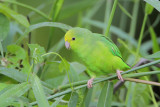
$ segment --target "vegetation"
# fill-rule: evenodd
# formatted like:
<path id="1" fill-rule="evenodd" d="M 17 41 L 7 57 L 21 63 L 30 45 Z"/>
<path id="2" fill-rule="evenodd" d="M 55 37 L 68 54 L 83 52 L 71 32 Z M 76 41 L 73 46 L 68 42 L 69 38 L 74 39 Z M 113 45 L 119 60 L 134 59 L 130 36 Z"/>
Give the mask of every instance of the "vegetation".
<path id="1" fill-rule="evenodd" d="M 39 107 L 98 107 L 108 107 L 112 106 L 119 107 L 160 107 L 160 74 L 160 36 L 159 38 L 160 33 L 159 29 L 160 17 L 159 13 L 160 11 L 160 2 L 156 0 L 93 0 L 19 0 L 0 0 L 0 57 L 1 61 L 0 68 L 0 107 L 33 107 L 31 106 Z M 90 78 L 86 72 L 86 67 L 75 60 L 69 50 L 66 50 L 64 46 L 64 36 L 66 31 L 74 27 L 82 27 L 90 30 L 93 32 L 100 33 L 111 38 L 119 48 L 125 61 L 134 68 L 122 73 L 125 81 L 124 84 L 117 79 L 116 72 L 105 77 L 98 77 L 95 79 L 93 88 L 89 89 L 86 87 L 87 80 Z"/>

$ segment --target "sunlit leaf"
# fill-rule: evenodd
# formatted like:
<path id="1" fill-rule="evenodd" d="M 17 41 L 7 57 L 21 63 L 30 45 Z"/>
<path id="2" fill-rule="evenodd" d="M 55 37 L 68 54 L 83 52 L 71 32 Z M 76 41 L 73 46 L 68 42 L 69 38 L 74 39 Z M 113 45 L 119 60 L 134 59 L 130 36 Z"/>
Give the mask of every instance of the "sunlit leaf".
<path id="1" fill-rule="evenodd" d="M 29 47 L 31 51 L 32 58 L 33 58 L 35 63 L 42 63 L 44 59 L 43 59 L 42 55 L 46 53 L 44 47 L 39 46 L 41 45 L 35 44 L 28 44 Z"/>
<path id="2" fill-rule="evenodd" d="M 143 0 L 146 2 L 151 5 L 160 12 L 160 1 L 158 0 Z"/>
<path id="3" fill-rule="evenodd" d="M 146 3 L 145 8 L 145 13 L 149 15 L 150 14 L 151 14 L 154 8 L 150 5 L 151 4 Z"/>

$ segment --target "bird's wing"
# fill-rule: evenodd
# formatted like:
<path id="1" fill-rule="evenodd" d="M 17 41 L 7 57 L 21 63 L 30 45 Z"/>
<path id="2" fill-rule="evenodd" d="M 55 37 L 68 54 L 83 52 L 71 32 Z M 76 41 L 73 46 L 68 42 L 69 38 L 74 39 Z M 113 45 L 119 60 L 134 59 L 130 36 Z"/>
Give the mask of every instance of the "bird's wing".
<path id="1" fill-rule="evenodd" d="M 114 43 L 112 40 L 107 37 L 100 34 L 94 34 L 99 37 L 100 37 L 100 41 L 101 41 L 109 48 L 111 53 L 114 55 L 120 57 L 123 61 L 121 53 L 118 48 Z"/>

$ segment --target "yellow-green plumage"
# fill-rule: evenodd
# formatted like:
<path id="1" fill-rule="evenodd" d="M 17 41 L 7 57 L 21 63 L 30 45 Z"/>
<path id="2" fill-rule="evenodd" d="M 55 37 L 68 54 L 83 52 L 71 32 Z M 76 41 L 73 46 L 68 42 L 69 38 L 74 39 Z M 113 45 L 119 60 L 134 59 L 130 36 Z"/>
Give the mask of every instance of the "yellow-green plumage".
<path id="1" fill-rule="evenodd" d="M 90 31 L 86 29 L 82 28 L 77 28 L 77 27 L 68 31 L 65 36 L 65 41 L 67 41 L 69 43 L 71 50 L 75 52 L 80 58 L 84 65 L 93 73 L 97 76 L 102 75 L 108 74 L 109 73 L 113 73 L 117 71 L 115 70 L 126 70 L 130 68 L 123 60 L 120 52 L 116 45 L 108 38 L 100 34 L 93 33 Z"/>

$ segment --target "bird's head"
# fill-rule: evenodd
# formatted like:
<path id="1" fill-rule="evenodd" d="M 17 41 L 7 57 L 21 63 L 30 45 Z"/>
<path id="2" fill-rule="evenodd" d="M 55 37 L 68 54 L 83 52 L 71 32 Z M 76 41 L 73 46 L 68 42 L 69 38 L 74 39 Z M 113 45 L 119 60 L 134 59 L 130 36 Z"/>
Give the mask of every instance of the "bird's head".
<path id="1" fill-rule="evenodd" d="M 73 28 L 68 31 L 67 30 L 67 34 L 66 32 L 64 39 L 65 37 L 65 46 L 67 49 L 71 49 L 69 48 L 73 49 L 79 47 L 83 44 L 84 44 L 85 40 L 85 38 L 88 37 L 86 36 L 91 34 L 92 33 L 88 30 L 83 28 L 82 28 L 77 27 Z"/>

